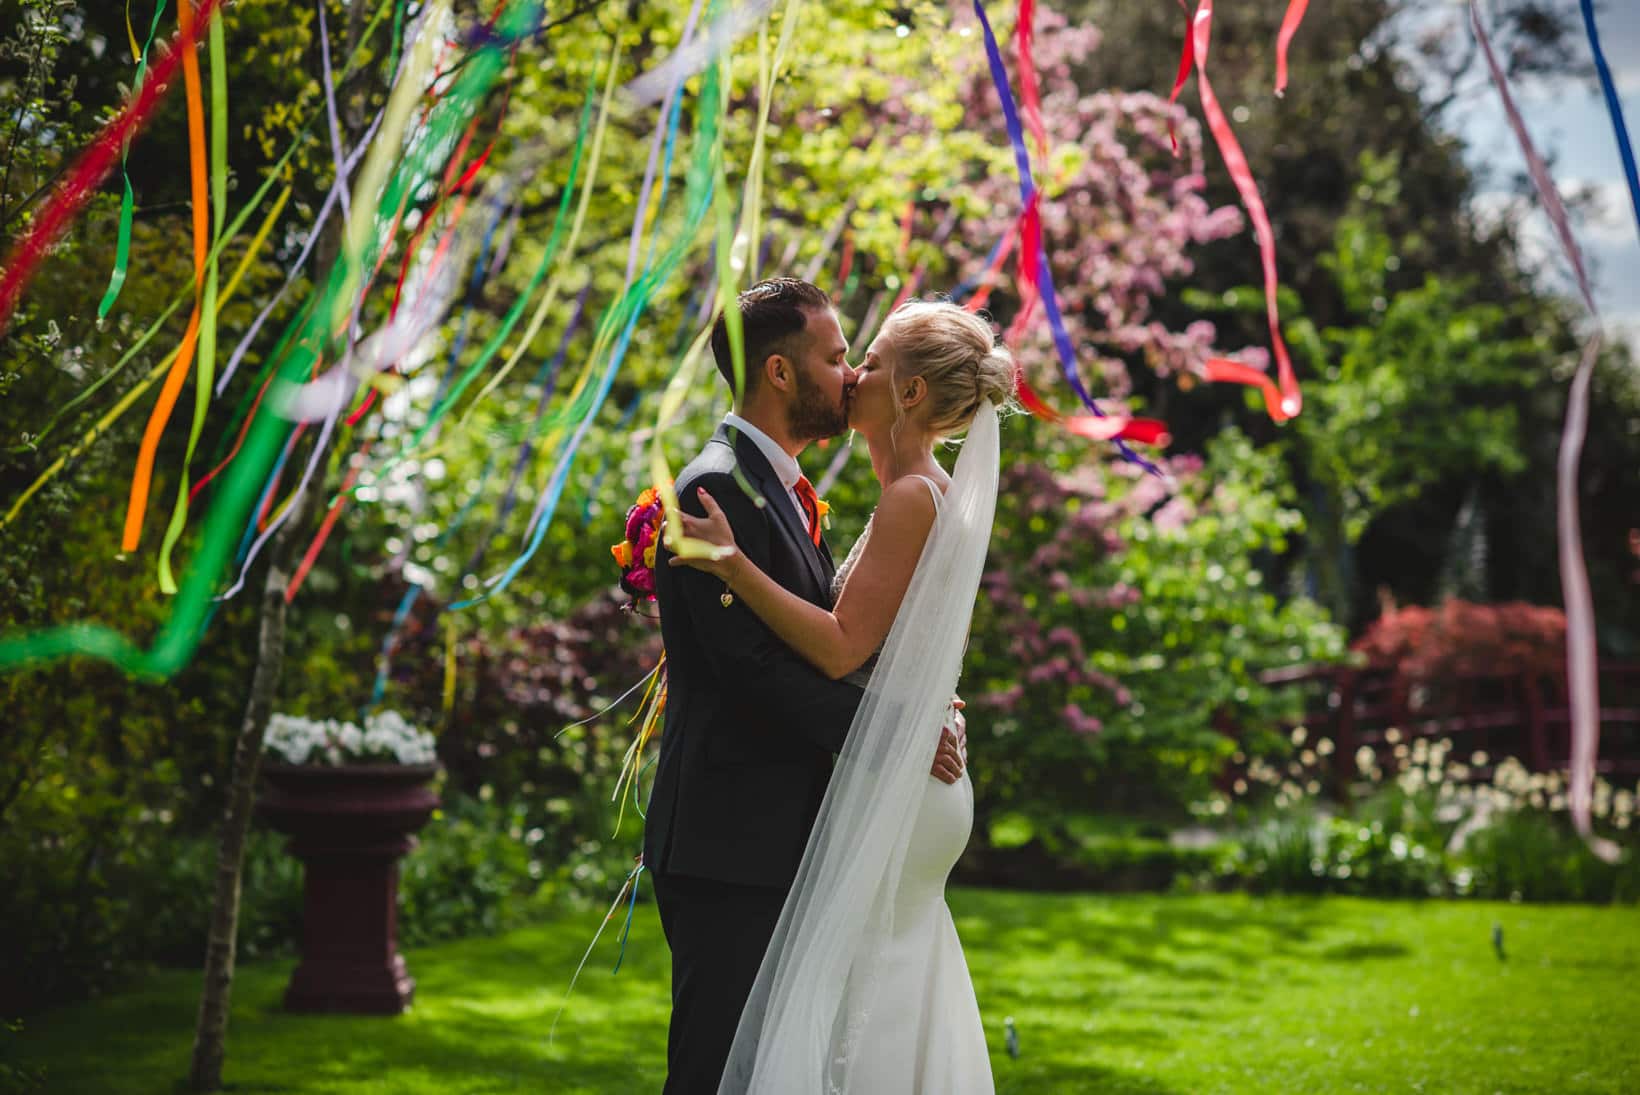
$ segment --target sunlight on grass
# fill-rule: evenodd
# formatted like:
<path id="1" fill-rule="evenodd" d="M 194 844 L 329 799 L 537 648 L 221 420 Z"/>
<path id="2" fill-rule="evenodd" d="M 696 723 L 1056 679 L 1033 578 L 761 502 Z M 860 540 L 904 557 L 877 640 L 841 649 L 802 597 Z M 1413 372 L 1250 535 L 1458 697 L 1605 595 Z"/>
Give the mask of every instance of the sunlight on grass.
<path id="1" fill-rule="evenodd" d="M 1627 1034 L 1640 991 L 1640 913 L 1635 909 L 1248 897 L 1060 896 L 957 890 L 950 899 L 974 974 L 1000 1094 L 1104 1091 L 1134 1095 L 1210 1092 L 1623 1092 L 1640 1086 L 1640 1048 Z M 407 952 L 418 987 L 415 1009 L 398 1019 L 292 1016 L 278 1010 L 289 962 L 247 967 L 238 980 L 226 1078 L 236 1093 L 657 1092 L 663 1082 L 668 958 L 651 905 L 640 906 L 622 970 L 613 978 L 614 937 L 601 941 L 550 1044 L 547 1036 L 572 971 L 601 913 L 581 910 L 496 939 L 471 940 Z M 197 975 L 165 970 L 123 994 L 32 1018 L 19 1044 L 29 1063 L 46 1067 L 48 1092 L 171 1093 L 186 1069 L 196 1001 Z M 1020 1058 L 1004 1053 L 1003 1021 L 1011 1015 L 1020 1036 Z M 1507 961 L 1492 950 L 1493 924 L 1502 925 Z"/>

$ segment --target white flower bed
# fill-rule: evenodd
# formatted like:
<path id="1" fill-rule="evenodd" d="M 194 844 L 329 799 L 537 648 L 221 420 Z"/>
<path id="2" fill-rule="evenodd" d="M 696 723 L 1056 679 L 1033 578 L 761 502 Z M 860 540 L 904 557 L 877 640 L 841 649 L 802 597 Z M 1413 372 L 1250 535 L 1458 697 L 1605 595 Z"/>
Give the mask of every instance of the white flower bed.
<path id="1" fill-rule="evenodd" d="M 363 730 L 353 723 L 334 720 L 313 720 L 298 716 L 275 714 L 270 717 L 264 745 L 265 752 L 274 759 L 288 764 L 339 765 L 364 762 L 387 762 L 409 765 L 430 764 L 436 760 L 435 740 L 432 734 L 415 728 L 396 712 L 387 711 L 367 716 Z"/>

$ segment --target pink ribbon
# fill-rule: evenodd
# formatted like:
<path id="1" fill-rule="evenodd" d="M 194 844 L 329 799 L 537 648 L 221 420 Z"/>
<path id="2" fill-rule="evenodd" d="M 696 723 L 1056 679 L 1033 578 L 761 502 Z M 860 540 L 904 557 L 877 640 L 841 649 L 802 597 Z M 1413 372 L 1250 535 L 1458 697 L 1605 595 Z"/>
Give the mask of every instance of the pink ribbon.
<path id="1" fill-rule="evenodd" d="M 1579 464 L 1587 426 L 1589 386 L 1600 343 L 1599 316 L 1584 260 L 1555 182 L 1530 137 L 1480 19 L 1475 0 L 1469 2 L 1471 23 L 1510 125 L 1524 154 L 1531 179 L 1571 267 L 1577 286 L 1596 328 L 1586 343 L 1568 394 L 1568 405 L 1557 457 L 1557 542 L 1567 628 L 1567 690 L 1571 727 L 1571 748 L 1568 802 L 1574 826 L 1598 856 L 1614 862 L 1621 852 L 1616 844 L 1593 834 L 1591 816 L 1592 789 L 1599 742 L 1599 703 L 1593 602 L 1582 549 L 1577 488 Z"/>
<path id="2" fill-rule="evenodd" d="M 1290 43 L 1297 31 L 1305 15 L 1309 0 L 1290 0 L 1278 36 L 1277 46 L 1275 94 L 1283 97 L 1288 81 L 1288 51 Z"/>

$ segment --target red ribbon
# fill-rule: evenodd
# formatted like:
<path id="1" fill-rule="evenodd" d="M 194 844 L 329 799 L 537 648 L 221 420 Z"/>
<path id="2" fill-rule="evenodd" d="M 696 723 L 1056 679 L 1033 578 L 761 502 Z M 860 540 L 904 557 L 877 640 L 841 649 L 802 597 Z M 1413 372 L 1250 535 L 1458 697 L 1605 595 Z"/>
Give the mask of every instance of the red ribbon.
<path id="1" fill-rule="evenodd" d="M 1193 38 L 1188 26 L 1184 36 L 1180 59 L 1174 83 L 1168 99 L 1170 107 L 1175 105 L 1194 65 Z M 1171 112 L 1168 121 L 1169 134 L 1172 151 L 1176 158 L 1179 154 L 1175 117 Z M 1181 8 L 1184 0 L 1180 0 Z M 1188 21 L 1188 8 L 1186 13 Z"/>
<path id="2" fill-rule="evenodd" d="M 1309 0 L 1290 0 L 1280 29 L 1277 45 L 1275 93 L 1279 96 L 1284 95 L 1288 80 L 1288 48 L 1305 15 Z"/>
<path id="3" fill-rule="evenodd" d="M 1045 168 L 1049 146 L 1040 105 L 1039 83 L 1033 55 L 1034 15 L 1035 0 L 1020 0 L 1016 22 L 1016 49 L 1019 68 L 1022 113 L 1026 124 L 1034 139 Z"/>
<path id="4" fill-rule="evenodd" d="M 1275 421 L 1282 422 L 1298 414 L 1302 407 L 1302 398 L 1285 343 L 1281 336 L 1277 299 L 1278 284 L 1273 233 L 1266 211 L 1244 154 L 1213 92 L 1206 70 L 1211 32 L 1212 0 L 1199 0 L 1191 34 L 1193 39 L 1191 46 L 1203 112 L 1232 179 L 1253 224 L 1261 255 L 1268 326 L 1277 367 L 1279 398 L 1273 402 L 1266 396 L 1266 406 Z"/>
<path id="5" fill-rule="evenodd" d="M 79 213 L 119 159 L 121 147 L 136 136 L 157 109 L 185 57 L 192 57 L 199 36 L 225 0 L 203 0 L 195 13 L 195 22 L 175 36 L 168 51 L 155 65 L 124 109 L 105 125 L 61 183 L 30 228 L 12 248 L 0 273 L 0 333 L 6 329 L 28 281 L 50 248 Z"/>

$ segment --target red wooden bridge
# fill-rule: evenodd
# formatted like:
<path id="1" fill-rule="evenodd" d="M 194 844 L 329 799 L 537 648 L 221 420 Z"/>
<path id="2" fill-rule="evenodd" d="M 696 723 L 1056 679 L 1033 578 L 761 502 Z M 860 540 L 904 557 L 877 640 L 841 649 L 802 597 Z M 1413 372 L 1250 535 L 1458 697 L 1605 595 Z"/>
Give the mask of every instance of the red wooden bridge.
<path id="1" fill-rule="evenodd" d="M 1357 752 L 1363 746 L 1373 749 L 1386 771 L 1396 769 L 1391 729 L 1403 740 L 1450 738 L 1456 758 L 1484 751 L 1491 762 L 1472 771 L 1472 778 L 1488 779 L 1497 758 L 1513 755 L 1534 772 L 1567 769 L 1570 755 L 1570 720 L 1564 674 L 1519 671 L 1499 673 L 1450 673 L 1434 679 L 1414 678 L 1392 668 L 1303 665 L 1269 671 L 1260 678 L 1272 687 L 1303 689 L 1305 717 L 1286 726 L 1304 725 L 1312 737 L 1328 737 L 1334 742 L 1333 763 L 1341 780 L 1354 778 Z M 1599 666 L 1600 738 L 1597 771 L 1611 781 L 1625 781 L 1640 776 L 1640 662 L 1604 661 Z"/>

